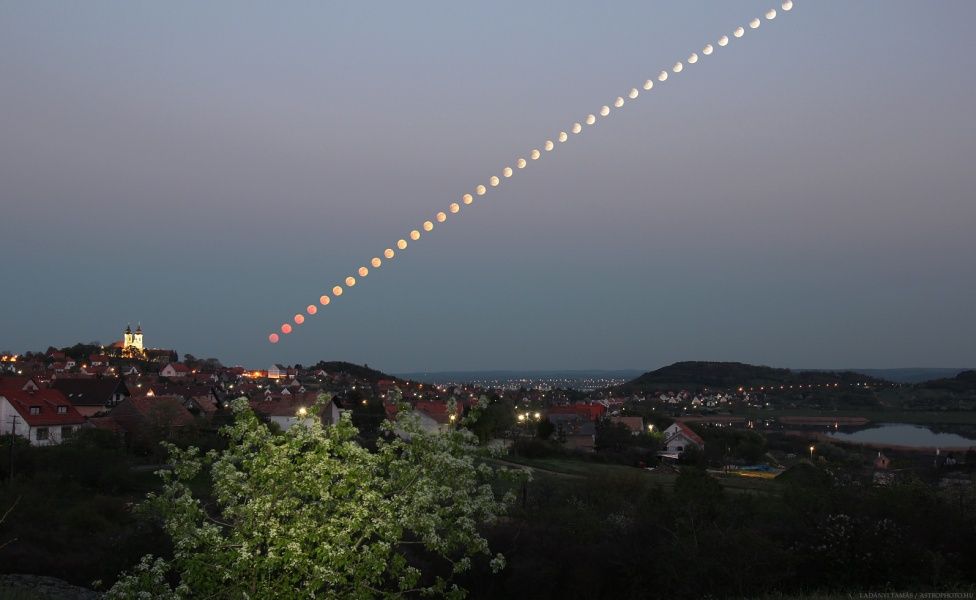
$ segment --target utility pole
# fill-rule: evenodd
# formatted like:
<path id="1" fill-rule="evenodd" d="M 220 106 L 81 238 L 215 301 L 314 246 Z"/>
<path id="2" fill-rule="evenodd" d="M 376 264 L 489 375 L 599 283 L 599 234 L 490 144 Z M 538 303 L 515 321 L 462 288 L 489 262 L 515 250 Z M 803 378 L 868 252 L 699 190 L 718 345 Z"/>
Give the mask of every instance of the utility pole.
<path id="1" fill-rule="evenodd" d="M 9 463 L 8 480 L 12 481 L 14 470 L 13 472 L 14 462 L 14 446 L 16 433 L 17 415 L 13 415 L 11 418 L 11 426 L 9 450 Z"/>

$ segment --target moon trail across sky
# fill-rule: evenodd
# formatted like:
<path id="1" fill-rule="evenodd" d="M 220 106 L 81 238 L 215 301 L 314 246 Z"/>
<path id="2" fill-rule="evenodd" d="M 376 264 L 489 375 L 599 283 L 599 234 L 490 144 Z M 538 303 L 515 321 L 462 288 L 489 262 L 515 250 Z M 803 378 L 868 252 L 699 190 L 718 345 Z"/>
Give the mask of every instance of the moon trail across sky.
<path id="1" fill-rule="evenodd" d="M 431 232 L 435 226 L 446 222 L 449 214 L 456 215 L 461 211 L 461 207 L 471 205 L 477 197 L 485 196 L 491 188 L 498 187 L 505 180 L 511 178 L 533 161 L 537 161 L 546 153 L 550 153 L 560 144 L 581 133 L 585 128 L 596 124 L 598 119 L 609 116 L 613 109 L 621 109 L 626 102 L 638 99 L 642 91 L 636 86 L 593 113 L 588 114 L 582 119 L 574 123 L 566 130 L 561 131 L 552 139 L 546 140 L 541 147 L 530 150 L 526 155 L 516 159 L 513 166 L 507 166 L 502 169 L 501 176 L 493 175 L 488 178 L 487 184 L 477 184 L 472 193 L 464 193 L 457 202 L 452 202 L 448 207 L 448 212 L 436 212 L 433 219 L 424 221 L 418 229 L 412 229 L 406 237 L 398 240 L 379 255 L 370 259 L 366 264 L 355 269 L 355 275 L 345 276 L 343 284 L 332 287 L 331 294 L 323 294 L 318 300 L 318 304 L 313 303 L 279 326 L 280 333 L 286 335 L 292 333 L 296 327 L 305 324 L 306 318 L 319 313 L 319 306 L 326 307 L 356 285 L 357 281 L 368 276 L 393 260 L 398 253 L 408 249 L 409 244 L 420 240 L 423 232 Z M 655 78 L 659 85 L 716 52 L 716 47 L 709 43 L 698 52 L 693 52 L 685 60 L 676 62 L 670 69 L 663 70 L 653 78 L 647 80 L 639 87 L 646 93 L 655 87 Z M 732 37 L 723 34 L 716 42 L 718 47 L 724 48 L 734 39 L 741 39 L 748 30 L 740 25 L 732 31 Z M 755 18 L 747 23 L 749 30 L 758 30 L 764 21 L 773 21 L 778 15 L 777 9 L 770 9 L 760 18 Z M 793 0 L 785 0 L 780 7 L 783 13 L 793 10 Z M 273 344 L 280 342 L 278 331 L 269 334 L 268 341 Z"/>

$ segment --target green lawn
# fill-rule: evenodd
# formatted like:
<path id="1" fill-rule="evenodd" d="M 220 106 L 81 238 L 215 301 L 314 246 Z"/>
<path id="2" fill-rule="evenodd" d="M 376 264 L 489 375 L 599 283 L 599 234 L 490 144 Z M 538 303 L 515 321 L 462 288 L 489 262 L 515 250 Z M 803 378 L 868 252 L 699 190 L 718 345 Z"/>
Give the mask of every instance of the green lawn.
<path id="1" fill-rule="evenodd" d="M 643 478 L 651 485 L 658 485 L 670 491 L 678 474 L 672 472 L 660 471 L 650 471 L 628 466 L 562 458 L 544 458 L 532 459 L 521 457 L 506 457 L 505 462 L 521 464 L 533 468 L 533 477 L 580 477 L 593 478 L 624 477 Z M 779 485 L 775 481 L 733 476 L 715 477 L 724 488 L 737 492 L 764 493 L 777 493 Z"/>

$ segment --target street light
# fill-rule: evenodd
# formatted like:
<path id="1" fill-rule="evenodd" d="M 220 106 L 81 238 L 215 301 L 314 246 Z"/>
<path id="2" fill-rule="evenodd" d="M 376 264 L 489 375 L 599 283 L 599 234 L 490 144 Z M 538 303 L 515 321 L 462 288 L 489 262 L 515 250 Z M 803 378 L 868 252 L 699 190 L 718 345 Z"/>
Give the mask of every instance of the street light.
<path id="1" fill-rule="evenodd" d="M 814 444 L 809 447 L 810 457 L 810 459 L 813 460 L 813 455 L 815 448 Z"/>
<path id="2" fill-rule="evenodd" d="M 297 415 L 302 418 L 306 417 L 307 415 L 307 409 L 304 407 L 300 407 L 297 412 Z"/>

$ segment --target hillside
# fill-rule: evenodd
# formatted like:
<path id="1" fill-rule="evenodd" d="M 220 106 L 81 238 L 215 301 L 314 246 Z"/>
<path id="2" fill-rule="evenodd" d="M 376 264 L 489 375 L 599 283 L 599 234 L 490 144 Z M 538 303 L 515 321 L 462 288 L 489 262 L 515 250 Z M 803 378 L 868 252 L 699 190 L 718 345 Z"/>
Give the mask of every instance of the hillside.
<path id="1" fill-rule="evenodd" d="M 317 370 L 320 369 L 324 370 L 328 373 L 345 373 L 358 379 L 368 380 L 372 383 L 382 380 L 404 381 L 402 379 L 371 368 L 367 365 L 358 365 L 342 361 L 320 361 L 310 368 Z"/>
<path id="2" fill-rule="evenodd" d="M 917 384 L 919 388 L 938 390 L 944 390 L 954 392 L 972 392 L 976 391 L 976 370 L 968 370 L 960 373 L 953 378 L 948 378 L 932 380 Z"/>
<path id="3" fill-rule="evenodd" d="M 625 392 L 645 390 L 685 388 L 690 389 L 709 388 L 732 389 L 740 387 L 843 382 L 870 382 L 883 383 L 883 380 L 861 374 L 849 372 L 800 371 L 734 362 L 685 361 L 676 363 L 644 374 L 616 389 Z"/>

